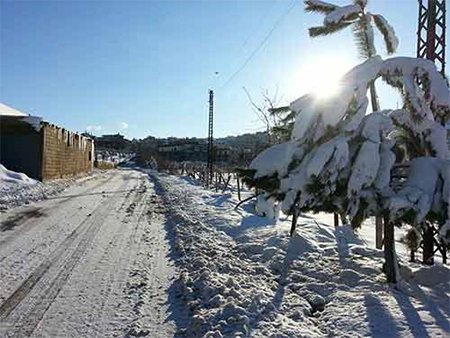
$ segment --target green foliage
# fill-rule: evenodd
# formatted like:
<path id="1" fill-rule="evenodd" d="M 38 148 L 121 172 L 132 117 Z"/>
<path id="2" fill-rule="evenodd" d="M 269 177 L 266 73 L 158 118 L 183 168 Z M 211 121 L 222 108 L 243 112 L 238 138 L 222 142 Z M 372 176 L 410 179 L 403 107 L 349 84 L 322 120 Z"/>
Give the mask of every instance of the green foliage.
<path id="1" fill-rule="evenodd" d="M 302 160 L 296 159 L 292 159 L 288 166 L 288 170 L 289 172 L 293 170 L 300 165 L 301 161 Z"/>
<path id="2" fill-rule="evenodd" d="M 348 27 L 353 24 L 353 22 L 349 22 L 345 21 L 346 22 L 342 22 L 335 24 L 330 24 L 325 26 L 321 26 L 313 27 L 309 28 L 309 33 L 310 37 L 326 36 L 329 35 L 333 34 Z"/>
<path id="3" fill-rule="evenodd" d="M 319 3 L 308 0 L 304 0 L 305 7 L 305 11 L 308 12 L 313 12 L 317 13 L 328 14 L 335 10 L 338 6 L 329 3 L 323 2 Z"/>
<path id="4" fill-rule="evenodd" d="M 389 37 L 389 32 L 388 27 L 386 27 L 385 23 L 382 19 L 380 15 L 373 15 L 374 22 L 376 26 L 382 35 L 383 36 L 387 52 L 389 55 L 394 53 L 395 51 L 395 46 L 392 45 L 392 42 Z"/>
<path id="5" fill-rule="evenodd" d="M 306 191 L 310 194 L 319 194 L 325 188 L 325 184 L 316 176 L 314 176 L 311 178 L 311 182 L 306 186 Z"/>
<path id="6" fill-rule="evenodd" d="M 246 185 L 252 186 L 254 179 L 255 173 L 256 175 L 257 170 L 244 168 L 235 168 L 235 170 L 241 179 L 243 183 L 248 184 Z"/>
<path id="7" fill-rule="evenodd" d="M 369 32 L 373 33 L 373 31 L 369 31 L 369 26 L 370 24 L 365 16 L 361 16 L 360 20 L 356 21 L 352 27 L 353 34 L 354 38 L 357 48 L 360 57 L 364 59 L 368 59 L 374 56 L 374 52 L 371 47 L 370 42 Z"/>
<path id="8" fill-rule="evenodd" d="M 410 229 L 402 239 L 403 243 L 411 250 L 413 251 L 417 251 L 419 248 L 420 243 L 419 238 L 415 229 Z"/>
<path id="9" fill-rule="evenodd" d="M 400 222 L 406 223 L 412 225 L 416 224 L 417 216 L 417 212 L 415 209 L 411 208 L 404 212 L 403 215 L 397 220 Z"/>
<path id="10" fill-rule="evenodd" d="M 279 141 L 284 142 L 289 140 L 293 131 L 296 113 L 290 110 L 290 106 L 284 106 L 280 107 L 274 108 L 269 109 L 270 115 L 278 119 L 278 124 L 273 127 L 271 131 L 276 137 Z"/>
<path id="11" fill-rule="evenodd" d="M 250 187 L 270 193 L 274 193 L 278 190 L 280 186 L 280 182 L 277 173 L 270 176 L 265 176 L 257 178 L 254 177 L 257 171 L 253 169 L 237 168 L 236 167 L 236 171 L 241 178 L 243 183 Z"/>
<path id="12" fill-rule="evenodd" d="M 361 198 L 360 201 L 358 209 L 355 215 L 351 220 L 351 224 L 354 229 L 360 228 L 362 223 L 367 217 L 366 211 L 368 206 L 368 204 L 365 199 Z"/>

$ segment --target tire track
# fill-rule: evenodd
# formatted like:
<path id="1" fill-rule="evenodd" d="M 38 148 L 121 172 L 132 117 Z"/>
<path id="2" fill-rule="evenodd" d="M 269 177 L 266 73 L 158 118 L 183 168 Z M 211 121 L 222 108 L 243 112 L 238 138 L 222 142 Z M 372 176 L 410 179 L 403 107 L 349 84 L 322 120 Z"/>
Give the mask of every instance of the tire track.
<path id="1" fill-rule="evenodd" d="M 148 180 L 144 178 L 141 182 L 145 188 L 145 192 L 138 194 L 127 209 L 127 214 L 124 219 L 125 222 L 134 217 L 136 219 L 135 224 L 132 229 L 129 236 L 127 237 L 122 236 L 123 232 L 120 232 L 115 235 L 115 242 L 120 242 L 114 247 L 121 246 L 128 247 L 129 249 L 125 255 L 120 257 L 119 258 L 116 264 L 110 266 L 113 268 L 109 270 L 107 277 L 103 281 L 109 288 L 109 292 L 114 289 L 120 289 L 112 285 L 121 283 L 129 273 L 129 270 L 126 265 L 132 266 L 131 257 L 136 254 L 138 247 L 136 244 L 138 240 L 137 235 L 141 227 L 142 229 L 142 222 L 146 220 L 146 216 L 148 212 L 147 198 L 143 198 L 149 196 L 148 192 L 148 188 L 145 184 Z M 99 322 L 103 324 L 106 319 L 106 310 L 111 306 L 111 302 L 116 300 L 106 296 L 101 303 L 100 308 L 100 317 Z"/>
<path id="2" fill-rule="evenodd" d="M 22 224 L 17 226 L 23 226 L 30 222 L 35 221 L 30 227 L 24 228 L 11 234 L 11 235 L 1 240 L 0 241 L 0 246 L 2 250 L 2 256 L 0 259 L 0 263 L 1 263 L 8 258 L 15 255 L 14 254 L 20 251 L 23 247 L 11 248 L 9 247 L 14 243 L 15 239 L 25 234 L 30 231 L 35 227 L 40 225 L 40 223 L 36 221 L 36 218 L 30 218 L 25 220 Z M 51 231 L 55 227 L 60 224 L 62 219 L 70 219 L 79 213 L 78 209 L 74 208 L 70 213 L 57 218 L 53 223 L 54 224 L 49 225 L 46 231 Z M 114 177 L 114 175 L 110 175 L 106 180 L 103 180 L 95 185 L 96 186 L 86 189 L 83 193 L 96 189 L 102 185 L 109 183 Z M 59 202 L 58 205 L 47 208 L 39 208 L 40 213 L 48 212 L 55 209 L 61 205 Z M 39 248 L 39 242 L 30 252 L 28 253 L 32 253 Z M 64 202 L 75 197 L 73 197 L 63 200 Z M 97 209 L 94 209 L 93 213 Z"/>
<path id="3" fill-rule="evenodd" d="M 5 237 L 0 240 L 0 245 L 3 246 L 8 245 L 13 242 L 16 238 L 25 233 L 31 230 L 40 223 L 36 222 L 36 218 L 41 217 L 55 209 L 59 208 L 62 204 L 75 198 L 74 196 L 70 196 L 65 198 L 63 197 L 56 205 L 46 208 L 37 208 L 33 210 L 29 213 L 28 217 L 23 217 L 23 213 L 9 218 L 2 222 L 1 221 L 0 232 L 6 231 L 10 228 L 18 228 L 18 230 Z M 102 180 L 98 183 L 93 186 L 88 188 L 80 193 L 85 194 L 96 189 L 102 185 L 106 184 L 114 178 L 114 175 L 110 175 L 106 180 Z M 28 224 L 31 223 L 29 227 L 23 227 Z M 56 223 L 55 224 L 59 223 L 59 219 Z"/>
<path id="4" fill-rule="evenodd" d="M 32 333 L 62 288 L 69 278 L 73 269 L 87 249 L 103 223 L 112 205 L 117 202 L 117 196 L 111 196 L 105 203 L 96 208 L 91 217 L 86 219 L 78 226 L 71 233 L 52 253 L 47 259 L 36 268 L 33 272 L 13 293 L 0 307 L 0 321 L 5 322 L 5 320 L 13 315 L 14 311 L 34 288 L 51 267 L 64 260 L 66 255 L 66 261 L 52 280 L 48 287 L 36 297 L 32 297 L 35 304 L 26 316 L 21 316 L 14 322 L 13 327 L 20 330 L 16 333 L 22 336 L 27 336 Z M 71 245 L 75 243 L 78 238 L 79 240 L 71 254 L 63 255 Z M 125 180 L 120 186 L 119 190 L 123 189 L 129 182 Z"/>

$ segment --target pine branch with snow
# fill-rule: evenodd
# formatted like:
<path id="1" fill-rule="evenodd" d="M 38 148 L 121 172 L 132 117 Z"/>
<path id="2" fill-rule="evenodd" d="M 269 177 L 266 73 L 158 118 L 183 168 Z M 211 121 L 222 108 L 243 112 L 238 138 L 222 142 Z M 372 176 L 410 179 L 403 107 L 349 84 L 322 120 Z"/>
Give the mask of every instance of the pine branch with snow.
<path id="1" fill-rule="evenodd" d="M 328 14 L 334 11 L 338 6 L 322 1 L 318 0 L 306 0 L 304 1 L 305 5 L 305 11 L 310 12 L 315 12 L 319 13 Z"/>
<path id="2" fill-rule="evenodd" d="M 362 58 L 367 59 L 377 55 L 374 42 L 374 36 L 372 22 L 375 26 L 379 30 L 383 37 L 388 54 L 394 54 L 398 47 L 399 41 L 393 28 L 383 16 L 378 14 L 372 14 L 367 11 L 367 0 L 355 0 L 352 5 L 340 6 L 319 1 L 307 0 L 305 3 L 305 12 L 326 14 L 322 26 L 309 28 L 309 33 L 311 37 L 324 36 L 332 34 L 351 26 L 359 52 Z"/>

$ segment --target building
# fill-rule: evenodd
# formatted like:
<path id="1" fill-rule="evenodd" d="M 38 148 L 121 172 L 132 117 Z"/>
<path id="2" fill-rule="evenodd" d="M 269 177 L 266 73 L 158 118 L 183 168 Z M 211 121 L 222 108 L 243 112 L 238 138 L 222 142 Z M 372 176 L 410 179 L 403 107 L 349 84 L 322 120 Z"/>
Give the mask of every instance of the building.
<path id="1" fill-rule="evenodd" d="M 185 161 L 206 161 L 207 153 L 207 145 L 205 142 L 201 142 L 197 140 L 190 139 L 179 139 L 173 140 L 169 139 L 163 141 L 158 147 L 157 151 L 160 158 L 167 160 L 180 162 Z"/>
<path id="2" fill-rule="evenodd" d="M 0 103 L 0 161 L 7 169 L 27 174 L 29 177 L 43 181 L 91 171 L 93 166 L 93 159 L 94 143 L 92 139 L 86 137 L 42 120 L 42 118 L 25 114 Z"/>
<path id="3" fill-rule="evenodd" d="M 96 148 L 99 150 L 106 150 L 129 151 L 131 147 L 131 143 L 129 140 L 125 139 L 124 135 L 122 135 L 118 133 L 119 134 L 103 135 L 100 137 L 95 138 Z"/>

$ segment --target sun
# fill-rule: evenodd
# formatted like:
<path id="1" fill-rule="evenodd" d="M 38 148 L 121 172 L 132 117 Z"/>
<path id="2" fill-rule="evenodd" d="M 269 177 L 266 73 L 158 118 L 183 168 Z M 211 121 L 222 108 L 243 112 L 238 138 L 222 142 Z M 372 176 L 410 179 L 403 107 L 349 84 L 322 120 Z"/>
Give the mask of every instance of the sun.
<path id="1" fill-rule="evenodd" d="M 325 100 L 329 98 L 333 97 L 339 93 L 341 79 L 352 67 L 349 59 L 338 57 L 326 56 L 307 60 L 300 65 L 293 81 L 295 84 L 293 89 L 296 91 L 296 95 L 312 94 L 321 100 Z"/>

